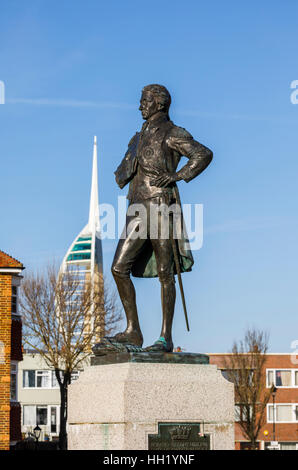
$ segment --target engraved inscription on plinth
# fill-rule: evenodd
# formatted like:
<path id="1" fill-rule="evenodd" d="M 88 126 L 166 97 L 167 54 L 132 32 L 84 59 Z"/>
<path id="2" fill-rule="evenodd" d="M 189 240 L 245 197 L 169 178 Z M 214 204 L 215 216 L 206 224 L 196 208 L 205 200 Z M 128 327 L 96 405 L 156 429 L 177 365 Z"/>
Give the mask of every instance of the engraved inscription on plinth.
<path id="1" fill-rule="evenodd" d="M 152 434 L 148 435 L 148 449 L 151 450 L 210 450 L 210 436 L 201 433 L 201 427 L 200 423 L 166 423 L 158 422 L 158 434 Z"/>

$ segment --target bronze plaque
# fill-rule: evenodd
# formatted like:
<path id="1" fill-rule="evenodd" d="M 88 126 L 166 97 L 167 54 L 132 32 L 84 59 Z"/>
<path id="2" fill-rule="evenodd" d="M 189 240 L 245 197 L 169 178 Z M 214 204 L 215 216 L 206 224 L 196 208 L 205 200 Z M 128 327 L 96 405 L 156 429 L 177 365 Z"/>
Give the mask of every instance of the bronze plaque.
<path id="1" fill-rule="evenodd" d="M 158 434 L 152 434 L 148 435 L 148 450 L 210 450 L 210 436 L 202 434 L 200 423 L 166 423 L 158 422 Z"/>

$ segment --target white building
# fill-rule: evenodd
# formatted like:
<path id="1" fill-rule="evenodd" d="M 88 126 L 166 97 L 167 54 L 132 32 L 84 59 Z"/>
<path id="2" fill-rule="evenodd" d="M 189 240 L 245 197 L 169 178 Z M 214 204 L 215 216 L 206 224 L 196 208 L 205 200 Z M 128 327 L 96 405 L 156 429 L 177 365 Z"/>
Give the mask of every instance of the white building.
<path id="1" fill-rule="evenodd" d="M 54 370 L 50 368 L 40 354 L 34 351 L 25 351 L 23 355 L 23 361 L 19 362 L 18 375 L 18 397 L 21 407 L 21 432 L 27 435 L 38 425 L 42 429 L 41 441 L 48 437 L 51 440 L 59 435 L 60 411 L 60 390 L 56 379 Z M 80 371 L 76 371 L 72 374 L 71 381 L 78 379 Z"/>
<path id="2" fill-rule="evenodd" d="M 103 261 L 102 256 L 102 247 L 100 235 L 99 207 L 98 198 L 98 181 L 97 158 L 97 138 L 94 136 L 93 157 L 92 178 L 90 200 L 89 215 L 89 219 L 87 224 L 75 238 L 68 250 L 62 262 L 61 269 L 64 270 L 68 267 L 82 274 L 82 281 L 87 276 L 93 279 L 95 274 L 102 274 L 102 265 Z"/>
<path id="3" fill-rule="evenodd" d="M 97 139 L 94 135 L 93 154 L 92 176 L 90 196 L 89 217 L 88 222 L 75 238 L 71 244 L 62 262 L 60 269 L 61 272 L 68 270 L 75 274 L 82 289 L 84 288 L 84 281 L 91 281 L 92 289 L 95 290 L 102 280 L 103 270 L 103 261 L 100 222 L 99 215 L 98 188 L 97 144 Z M 92 310 L 90 314 L 91 321 L 86 319 L 89 328 L 93 328 L 92 317 Z M 95 343 L 98 340 L 102 332 L 98 331 Z"/>

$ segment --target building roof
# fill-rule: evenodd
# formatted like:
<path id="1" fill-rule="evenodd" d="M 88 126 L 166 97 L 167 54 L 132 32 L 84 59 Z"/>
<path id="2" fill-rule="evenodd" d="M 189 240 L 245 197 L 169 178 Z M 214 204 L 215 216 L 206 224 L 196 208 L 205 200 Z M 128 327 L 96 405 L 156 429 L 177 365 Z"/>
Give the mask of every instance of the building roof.
<path id="1" fill-rule="evenodd" d="M 24 269 L 24 268 L 23 264 L 3 251 L 1 249 L 0 251 L 0 268 L 17 268 Z"/>
<path id="2" fill-rule="evenodd" d="M 275 356 L 290 356 L 295 355 L 295 351 L 291 351 L 293 352 L 286 352 L 288 353 L 280 352 L 274 352 L 266 353 L 263 355 L 270 356 L 268 355 Z M 234 353 L 229 352 L 227 353 L 215 352 L 211 353 L 205 353 L 209 356 L 221 356 L 234 355 Z M 245 353 L 239 353 L 242 354 L 250 354 L 247 352 Z"/>

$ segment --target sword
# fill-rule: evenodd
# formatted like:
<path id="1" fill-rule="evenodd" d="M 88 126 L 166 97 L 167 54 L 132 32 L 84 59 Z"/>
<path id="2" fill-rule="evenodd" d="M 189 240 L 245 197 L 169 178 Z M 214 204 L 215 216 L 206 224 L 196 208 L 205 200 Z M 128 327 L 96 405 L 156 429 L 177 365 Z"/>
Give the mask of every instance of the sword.
<path id="1" fill-rule="evenodd" d="M 190 331 L 187 312 L 184 292 L 181 275 L 181 272 L 177 248 L 176 239 L 173 238 L 173 229 L 170 234 L 171 241 L 174 257 L 174 261 L 179 284 L 182 301 L 185 318 L 186 323 L 187 331 Z M 177 202 L 178 202 L 180 206 L 181 208 L 181 203 L 179 195 L 176 184 L 173 187 L 173 192 Z M 159 173 L 159 170 L 152 167 L 151 169 L 151 173 L 155 173 L 156 177 Z M 174 226 L 174 222 L 173 213 L 172 215 L 172 230 Z M 150 186 L 155 185 L 150 182 Z M 148 176 L 152 176 L 149 173 Z M 145 173 L 146 175 L 146 170 Z"/>
<path id="2" fill-rule="evenodd" d="M 182 281 L 180 265 L 178 256 L 178 252 L 177 248 L 176 239 L 173 238 L 173 231 L 172 229 L 170 236 L 173 250 L 175 266 L 179 284 L 182 301 L 185 318 L 186 323 L 187 331 L 190 331 L 187 312 L 185 298 L 183 286 Z M 177 188 L 178 187 L 174 186 L 174 193 L 177 201 L 181 202 L 180 201 L 179 195 L 177 193 Z M 174 218 L 172 213 L 172 222 L 173 220 L 172 228 L 173 230 L 174 224 Z"/>

